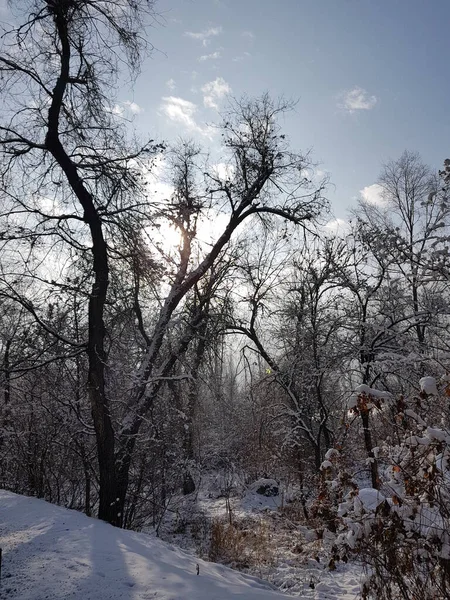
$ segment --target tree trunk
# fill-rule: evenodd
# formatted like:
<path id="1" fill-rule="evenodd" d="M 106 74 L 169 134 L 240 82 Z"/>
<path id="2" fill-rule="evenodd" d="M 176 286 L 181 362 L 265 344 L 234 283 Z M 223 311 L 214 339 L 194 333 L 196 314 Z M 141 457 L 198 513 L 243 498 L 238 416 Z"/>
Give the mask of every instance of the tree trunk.
<path id="1" fill-rule="evenodd" d="M 187 404 L 186 415 L 188 420 L 185 424 L 183 445 L 184 449 L 186 462 L 183 477 L 183 493 L 187 495 L 195 491 L 195 483 L 190 470 L 190 467 L 194 460 L 194 434 L 193 430 L 194 422 L 194 416 L 197 408 L 199 397 L 199 393 L 198 388 L 200 367 L 204 357 L 206 349 L 207 317 L 206 316 L 198 332 L 198 339 L 191 370 L 191 378 L 188 383 Z"/>
<path id="2" fill-rule="evenodd" d="M 54 19 L 61 45 L 60 73 L 52 92 L 52 98 L 48 112 L 48 128 L 45 140 L 45 146 L 52 155 L 66 176 L 69 185 L 84 211 L 84 222 L 89 226 L 92 242 L 94 281 L 89 299 L 88 312 L 88 339 L 87 350 L 89 367 L 87 384 L 96 436 L 100 484 L 98 517 L 114 525 L 119 525 L 121 517 L 117 505 L 117 483 L 114 452 L 115 438 L 105 390 L 105 361 L 106 357 L 104 347 L 105 334 L 104 319 L 104 309 L 109 281 L 109 271 L 106 241 L 103 234 L 102 223 L 92 196 L 80 176 L 75 164 L 62 145 L 59 132 L 60 116 L 70 76 L 70 66 L 71 54 L 66 7 L 62 4 L 55 4 Z"/>
<path id="3" fill-rule="evenodd" d="M 106 245 L 97 214 L 94 219 L 89 223 L 93 241 L 94 268 L 95 278 L 89 301 L 89 322 L 88 355 L 89 364 L 88 377 L 88 390 L 96 436 L 100 483 L 99 498 L 99 510 L 98 517 L 114 525 L 120 525 L 121 521 L 118 508 L 118 501 L 115 458 L 115 440 L 109 407 L 105 391 L 105 362 L 106 358 L 104 347 L 105 331 L 103 319 L 104 307 L 108 283 L 108 266 L 106 250 Z"/>
<path id="4" fill-rule="evenodd" d="M 0 450 L 3 448 L 5 431 L 8 429 L 10 424 L 9 419 L 9 413 L 10 407 L 9 407 L 11 395 L 11 383 L 10 360 L 10 350 L 12 342 L 12 339 L 8 339 L 5 345 L 5 349 L 3 362 L 4 384 L 4 401 L 2 421 L 0 425 Z M 2 481 L 5 481 L 6 469 L 4 470 L 3 460 L 2 462 L 0 469 L 2 475 Z"/>
<path id="5" fill-rule="evenodd" d="M 369 410 L 361 410 L 361 417 L 363 426 L 363 430 L 364 440 L 367 455 L 370 461 L 371 479 L 372 487 L 378 490 L 379 486 L 378 470 L 377 463 L 373 451 L 373 445 L 369 422 Z"/>

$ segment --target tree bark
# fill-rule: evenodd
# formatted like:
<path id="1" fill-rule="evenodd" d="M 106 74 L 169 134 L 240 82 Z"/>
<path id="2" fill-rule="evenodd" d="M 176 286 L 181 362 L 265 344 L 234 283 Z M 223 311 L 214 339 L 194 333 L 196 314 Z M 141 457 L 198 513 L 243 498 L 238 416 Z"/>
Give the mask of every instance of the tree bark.
<path id="1" fill-rule="evenodd" d="M 105 355 L 104 342 L 105 338 L 104 309 L 109 281 L 109 269 L 106 242 L 104 238 L 101 219 L 96 209 L 93 198 L 81 179 L 75 165 L 61 143 L 59 133 L 59 125 L 64 96 L 70 79 L 70 62 L 71 54 L 67 18 L 64 6 L 55 9 L 55 23 L 61 43 L 61 64 L 59 76 L 54 88 L 48 114 L 48 127 L 45 143 L 46 147 L 63 171 L 72 190 L 84 210 L 84 220 L 91 231 L 94 279 L 88 305 L 88 341 L 87 345 L 88 365 L 88 380 L 87 384 L 96 436 L 100 484 L 98 517 L 114 525 L 120 525 L 121 518 L 118 511 L 117 495 L 117 484 L 114 453 L 115 443 L 114 433 L 105 388 Z"/>

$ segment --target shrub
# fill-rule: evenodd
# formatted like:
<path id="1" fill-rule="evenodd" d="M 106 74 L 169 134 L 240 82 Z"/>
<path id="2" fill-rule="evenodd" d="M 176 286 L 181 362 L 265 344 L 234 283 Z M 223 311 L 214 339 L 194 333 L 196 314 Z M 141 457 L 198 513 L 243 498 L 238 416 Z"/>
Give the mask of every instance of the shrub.
<path id="1" fill-rule="evenodd" d="M 448 386 L 443 395 L 438 396 L 435 382 L 431 387 L 429 377 L 421 379 L 421 391 L 419 395 L 393 402 L 390 407 L 380 408 L 380 414 L 388 421 L 386 429 L 389 434 L 372 451 L 378 463 L 378 490 L 371 487 L 359 489 L 355 480 L 343 466 L 350 463 L 345 458 L 346 449 L 330 451 L 322 466 L 323 486 L 316 504 L 318 514 L 324 513 L 321 530 L 316 530 L 316 537 L 331 540 L 331 560 L 347 560 L 349 556 L 362 560 L 366 567 L 367 575 L 362 592 L 363 598 L 381 600 L 441 600 L 450 598 L 450 431 L 448 427 Z M 372 401 L 370 389 L 366 397 Z"/>
<path id="2" fill-rule="evenodd" d="M 269 542 L 269 538 L 267 526 L 262 522 L 253 522 L 236 521 L 231 524 L 227 522 L 217 519 L 212 522 L 209 555 L 209 559 L 216 562 L 223 562 L 239 569 L 247 569 L 251 567 L 259 567 L 272 563 L 272 559 Z"/>

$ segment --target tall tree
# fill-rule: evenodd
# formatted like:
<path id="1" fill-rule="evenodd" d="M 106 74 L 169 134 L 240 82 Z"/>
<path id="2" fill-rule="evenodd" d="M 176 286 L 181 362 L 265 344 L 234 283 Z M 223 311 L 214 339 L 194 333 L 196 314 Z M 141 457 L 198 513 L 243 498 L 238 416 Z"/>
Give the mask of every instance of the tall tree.
<path id="1" fill-rule="evenodd" d="M 192 174 L 196 167 L 191 147 L 187 145 L 178 157 L 178 167 L 174 169 L 174 193 L 169 206 L 181 235 L 178 261 L 170 283 L 170 287 L 151 329 L 146 335 L 146 349 L 135 378 L 136 383 L 129 397 L 125 421 L 120 431 L 120 447 L 118 452 L 119 486 L 118 496 L 121 502 L 125 500 L 130 465 L 139 432 L 146 415 L 151 409 L 161 389 L 179 358 L 185 354 L 203 318 L 209 296 L 204 296 L 194 312 L 176 346 L 167 347 L 167 335 L 172 326 L 173 320 L 188 294 L 223 258 L 234 232 L 253 217 L 262 220 L 281 218 L 298 226 L 315 220 L 323 208 L 322 187 L 316 189 L 302 177 L 302 170 L 309 164 L 308 157 L 290 152 L 284 134 L 280 133 L 277 118 L 290 107 L 283 102 L 275 103 L 266 95 L 259 99 L 236 102 L 223 122 L 224 141 L 233 174 L 222 179 L 214 172 L 207 172 L 203 188 Z M 202 249 L 197 240 L 197 222 L 202 219 L 217 217 L 218 213 L 226 216 L 226 223 L 213 242 Z"/>
<path id="2" fill-rule="evenodd" d="M 429 319 L 429 312 L 425 290 L 429 279 L 430 272 L 426 270 L 427 255 L 432 248 L 443 247 L 450 210 L 450 206 L 445 196 L 440 192 L 438 175 L 422 161 L 417 153 L 405 151 L 399 159 L 390 161 L 384 165 L 379 180 L 382 193 L 382 200 L 380 204 L 361 203 L 357 214 L 372 229 L 372 238 L 378 245 L 382 242 L 392 259 L 390 270 L 401 276 L 409 289 L 411 309 L 414 313 L 416 338 L 419 345 L 423 347 L 426 341 L 427 323 Z"/>
<path id="3" fill-rule="evenodd" d="M 73 263 L 81 254 L 89 266 L 90 289 L 87 300 L 88 329 L 86 339 L 80 343 L 61 333 L 40 305 L 16 291 L 12 272 L 4 283 L 5 292 L 27 309 L 43 329 L 69 347 L 85 350 L 88 358 L 87 384 L 96 438 L 99 475 L 99 517 L 119 526 L 122 522 L 133 454 L 144 421 L 177 362 L 187 351 L 205 314 L 205 298 L 191 314 L 174 345 L 170 339 L 175 317 L 181 310 L 186 297 L 222 257 L 235 230 L 251 218 L 280 217 L 299 225 L 315 218 L 323 206 L 321 191 L 307 186 L 302 174 L 309 158 L 291 152 L 277 125 L 277 117 L 290 106 L 272 102 L 269 97 L 236 103 L 224 123 L 224 143 L 233 166 L 233 177 L 222 180 L 211 172 L 201 188 L 197 186 L 196 149 L 187 144 L 172 166 L 175 192 L 165 205 L 154 208 L 144 195 L 142 175 L 158 148 L 151 143 L 139 145 L 130 140 L 112 111 L 120 67 L 125 61 L 136 73 L 141 52 L 146 47 L 144 18 L 152 12 L 152 1 L 108 0 L 102 3 L 91 0 L 33 1 L 30 5 L 18 4 L 18 26 L 2 35 L 0 66 L 4 83 L 2 90 L 3 122 L 0 126 L 1 193 L 6 205 L 4 239 L 17 251 L 18 243 L 26 245 L 29 259 L 23 261 L 23 269 L 34 275 L 33 291 L 40 293 L 41 286 L 61 285 L 54 277 L 44 277 L 45 265 L 37 249 L 50 254 L 64 273 L 63 263 Z M 109 355 L 105 317 L 110 289 L 111 263 L 118 258 L 117 232 L 134 214 L 146 219 L 153 208 L 152 217 L 168 218 L 180 232 L 179 256 L 172 264 L 168 294 L 158 297 L 160 311 L 145 322 L 137 278 L 134 283 L 135 301 L 133 306 L 143 343 L 131 389 L 123 390 L 122 411 L 114 411 L 106 373 Z M 227 215 L 227 223 L 211 245 L 199 255 L 196 242 L 198 220 L 221 212 Z M 155 264 L 147 260 L 147 268 L 154 269 Z"/>
<path id="4" fill-rule="evenodd" d="M 2 78 L 2 122 L 0 129 L 2 196 L 9 208 L 9 237 L 30 238 L 52 234 L 65 244 L 69 243 L 78 248 L 91 245 L 92 286 L 88 301 L 88 336 L 85 344 L 88 357 L 88 388 L 96 434 L 100 479 L 99 517 L 115 524 L 120 522 L 116 502 L 115 441 L 105 383 L 105 336 L 104 313 L 109 281 L 107 222 L 130 207 L 126 197 L 131 190 L 135 193 L 133 200 L 137 205 L 136 159 L 154 149 L 151 145 L 130 148 L 123 130 L 117 123 L 111 110 L 119 69 L 125 58 L 132 70 L 137 69 L 141 50 L 146 44 L 142 36 L 143 18 L 152 8 L 152 2 L 108 0 L 100 3 L 89 0 L 36 1 L 16 5 L 18 26 L 3 32 L 0 53 L 0 70 Z M 51 198 L 51 207 L 44 200 Z"/>

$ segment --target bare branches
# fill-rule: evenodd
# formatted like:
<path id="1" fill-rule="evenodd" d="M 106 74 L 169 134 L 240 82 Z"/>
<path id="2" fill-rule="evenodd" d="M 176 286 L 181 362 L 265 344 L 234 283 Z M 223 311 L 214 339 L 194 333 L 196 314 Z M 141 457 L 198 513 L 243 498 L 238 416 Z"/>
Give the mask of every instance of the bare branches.
<path id="1" fill-rule="evenodd" d="M 11 211 L 4 217 L 10 230 L 1 237 L 6 245 L 10 241 L 29 242 L 29 262 L 35 260 L 36 285 L 44 285 L 48 279 L 42 275 L 44 257 L 60 260 L 53 251 L 52 241 L 63 241 L 63 261 L 71 267 L 78 251 L 85 259 L 91 255 L 89 268 L 92 286 L 88 299 L 87 343 L 72 341 L 44 318 L 29 299 L 14 288 L 14 280 L 3 282 L 8 294 L 25 309 L 44 332 L 59 342 L 86 350 L 88 361 L 88 388 L 96 434 L 100 472 L 100 517 L 117 524 L 121 521 L 115 505 L 117 497 L 114 463 L 114 435 L 105 378 L 107 355 L 105 344 L 106 332 L 104 320 L 110 273 L 109 256 L 113 243 L 108 244 L 107 237 L 114 232 L 123 215 L 139 212 L 145 204 L 144 184 L 139 177 L 157 150 L 152 142 L 140 144 L 132 140 L 112 110 L 119 68 L 126 63 L 133 74 L 138 71 L 141 54 L 151 46 L 143 40 L 144 21 L 152 12 L 153 1 L 117 0 L 48 0 L 44 3 L 33 0 L 30 6 L 20 5 L 16 10 L 30 12 L 21 16 L 22 25 L 3 34 L 0 43 L 0 71 L 4 84 L 1 98 L 4 120 L 0 127 L 0 166 L 4 198 L 10 203 Z M 55 288 L 63 289 L 62 282 L 57 280 Z"/>
<path id="2" fill-rule="evenodd" d="M 4 297 L 9 298 L 24 308 L 33 318 L 40 327 L 57 339 L 67 345 L 78 348 L 86 349 L 86 344 L 73 341 L 60 333 L 49 324 L 42 319 L 35 308 L 32 302 L 28 301 L 21 295 L 15 291 L 13 287 L 8 285 L 9 293 L 0 291 L 0 297 Z"/>
<path id="3" fill-rule="evenodd" d="M 20 259 L 36 290 L 49 289 L 74 303 L 74 341 L 63 331 L 17 287 L 13 274 L 5 271 L 5 292 L 27 312 L 35 324 L 55 342 L 86 351 L 88 391 L 96 437 L 99 464 L 100 500 L 99 516 L 115 524 L 121 524 L 136 436 L 162 388 L 203 327 L 218 285 L 234 261 L 226 255 L 236 230 L 254 217 L 269 225 L 276 218 L 303 227 L 312 226 L 324 207 L 323 186 L 316 190 L 305 174 L 310 158 L 291 152 L 276 120 L 293 104 L 273 101 L 267 95 L 255 100 L 245 99 L 232 105 L 223 125 L 225 147 L 232 171 L 225 181 L 201 167 L 202 153 L 195 145 L 187 141 L 167 155 L 173 190 L 162 203 L 148 202 L 145 181 L 154 157 L 164 148 L 152 141 L 141 143 L 131 137 L 113 110 L 118 72 L 125 63 L 132 73 L 137 74 L 142 54 L 152 48 L 143 38 L 146 19 L 152 15 L 153 1 L 140 0 L 31 0 L 31 9 L 17 29 L 5 33 L 0 42 L 0 70 L 5 82 L 3 91 L 4 122 L 0 124 L 0 164 L 2 195 L 8 205 L 3 215 L 5 230 L 1 237 L 4 244 L 23 243 Z M 109 383 L 111 360 L 123 342 L 112 330 L 121 320 L 129 325 L 134 337 L 128 362 L 135 367 L 135 374 L 125 374 L 122 404 L 128 412 L 118 438 L 115 431 L 115 409 L 110 398 L 120 396 Z M 154 260 L 144 240 L 151 232 L 145 229 L 157 218 L 174 226 L 181 239 L 164 269 Z M 208 244 L 198 239 L 202 221 L 221 214 L 222 227 Z M 144 303 L 153 284 L 159 309 L 150 314 Z M 58 274 L 52 279 L 45 270 L 51 256 Z M 124 289 L 111 289 L 111 276 L 124 285 Z M 69 273 L 77 273 L 80 292 Z M 71 351 L 67 356 L 76 361 L 79 353 Z"/>

